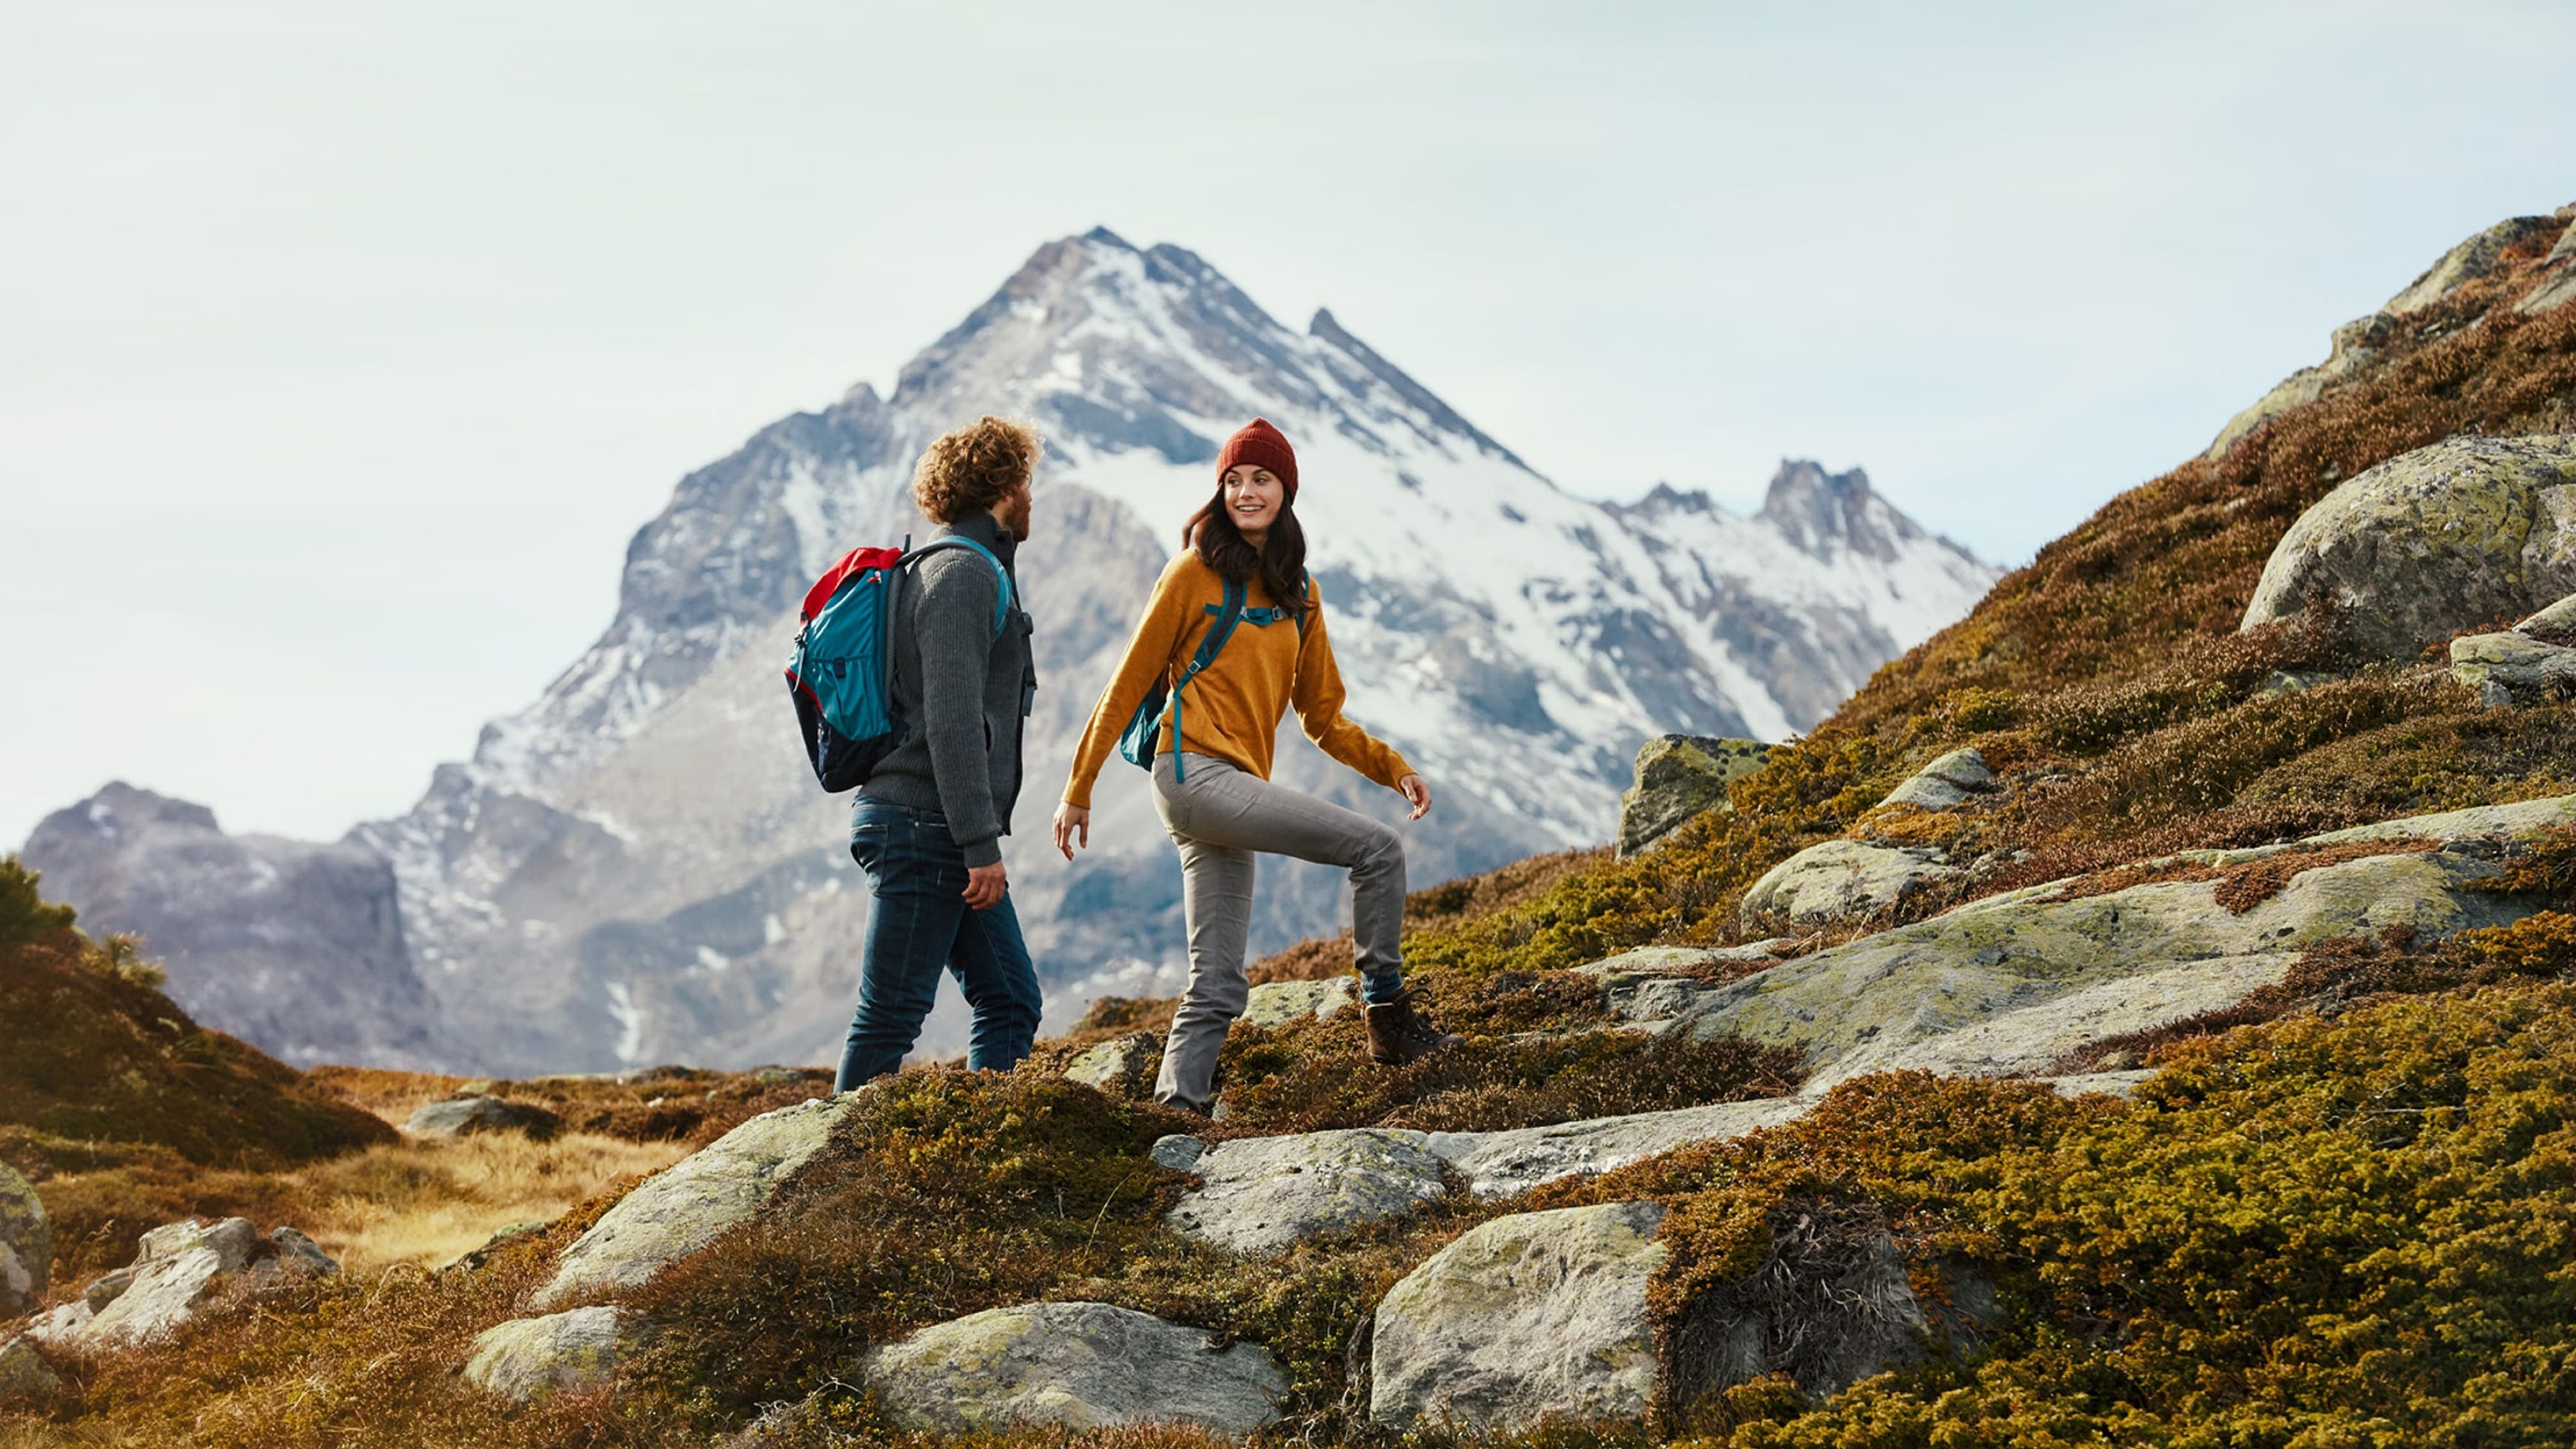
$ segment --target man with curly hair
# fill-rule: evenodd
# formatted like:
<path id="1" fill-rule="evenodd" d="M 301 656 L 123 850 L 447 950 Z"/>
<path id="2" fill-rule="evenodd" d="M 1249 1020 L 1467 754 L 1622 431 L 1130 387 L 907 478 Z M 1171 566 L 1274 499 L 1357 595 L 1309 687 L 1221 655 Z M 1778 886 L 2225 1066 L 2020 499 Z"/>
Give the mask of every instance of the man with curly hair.
<path id="1" fill-rule="evenodd" d="M 973 1012 L 969 1062 L 976 1069 L 1006 1070 L 1029 1054 L 1043 1002 L 1011 899 L 1000 847 L 1022 782 L 1022 738 L 1035 690 L 1030 618 L 1020 604 L 1013 556 L 1031 529 L 1032 482 L 1042 440 L 1025 424 L 988 416 L 932 442 L 917 464 L 913 496 L 936 528 L 931 538 L 959 540 L 908 563 L 913 585 L 901 592 L 894 619 L 892 701 L 911 732 L 871 773 L 854 802 L 851 850 L 869 877 L 872 905 L 862 957 L 861 990 L 835 1088 L 844 1091 L 898 1069 L 933 1006 L 942 969 L 955 975 Z"/>

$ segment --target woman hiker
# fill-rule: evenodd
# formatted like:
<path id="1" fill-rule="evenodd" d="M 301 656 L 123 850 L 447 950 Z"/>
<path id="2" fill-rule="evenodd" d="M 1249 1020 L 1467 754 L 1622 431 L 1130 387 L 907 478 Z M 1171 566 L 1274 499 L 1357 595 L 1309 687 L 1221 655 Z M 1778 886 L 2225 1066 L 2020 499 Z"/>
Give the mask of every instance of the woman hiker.
<path id="1" fill-rule="evenodd" d="M 1330 756 L 1406 797 L 1417 820 L 1432 807 L 1429 786 L 1394 750 L 1342 716 L 1344 694 L 1317 596 L 1304 570 L 1305 541 L 1293 507 L 1298 488 L 1295 453 L 1274 425 L 1257 418 L 1228 440 L 1217 459 L 1218 490 L 1183 530 L 1184 550 L 1165 568 L 1122 662 L 1091 717 L 1054 822 L 1055 843 L 1068 860 L 1088 839 L 1092 785 L 1135 722 L 1131 758 L 1151 758 L 1156 805 L 1182 856 L 1190 974 L 1163 1054 L 1155 1098 L 1199 1113 L 1211 1109 L 1218 1057 L 1229 1025 L 1245 1009 L 1249 989 L 1245 968 L 1256 852 L 1274 853 L 1350 869 L 1370 1057 L 1383 1065 L 1402 1064 L 1462 1040 L 1433 1029 L 1405 991 L 1399 940 L 1406 889 L 1403 842 L 1389 825 L 1271 782 L 1277 723 L 1293 703 L 1307 735 Z M 1159 684 L 1171 691 L 1158 720 L 1135 720 Z"/>

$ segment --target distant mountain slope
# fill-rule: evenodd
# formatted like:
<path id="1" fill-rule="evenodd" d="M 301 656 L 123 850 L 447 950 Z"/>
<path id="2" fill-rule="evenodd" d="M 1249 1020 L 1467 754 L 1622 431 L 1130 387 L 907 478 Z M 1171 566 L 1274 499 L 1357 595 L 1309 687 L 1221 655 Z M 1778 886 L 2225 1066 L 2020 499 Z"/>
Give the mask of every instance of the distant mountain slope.
<path id="1" fill-rule="evenodd" d="M 1787 463 L 1752 519 L 1668 488 L 1625 508 L 1567 494 L 1322 312 L 1302 334 L 1282 326 L 1194 253 L 1097 232 L 1047 243 L 984 304 L 905 367 L 890 398 L 862 385 L 825 411 L 788 417 L 687 479 L 629 546 L 616 621 L 532 707 L 486 728 L 470 762 L 441 767 L 418 808 L 350 837 L 392 863 L 403 944 L 458 1062 L 495 1070 L 553 1070 L 677 1058 L 714 1064 L 823 1055 L 851 1004 L 864 890 L 841 845 L 843 804 L 816 793 L 786 729 L 778 679 L 796 597 L 828 560 L 855 543 L 925 532 L 907 497 L 911 462 L 936 434 L 986 411 L 1033 417 L 1047 436 L 1036 537 L 1022 556 L 1038 633 L 1041 697 L 1009 863 L 1040 966 L 1061 1000 L 1173 981 L 1181 943 L 1177 874 L 1139 773 L 1118 765 L 1100 795 L 1095 850 L 1069 869 L 1038 846 L 1075 737 L 1185 516 L 1209 494 L 1216 443 L 1255 413 L 1277 421 L 1300 449 L 1303 517 L 1357 719 L 1395 741 L 1440 789 L 1440 809 L 1408 835 L 1417 884 L 1608 836 L 1636 745 L 1664 730 L 1775 737 L 1810 725 L 1890 657 L 1962 613 L 1994 572 L 1902 518 L 1853 473 Z M 1285 862 L 1267 868 L 1255 943 L 1272 948 L 1329 927 L 1344 889 L 1329 872 Z M 1396 803 L 1298 741 L 1283 751 L 1281 778 L 1370 810 Z"/>

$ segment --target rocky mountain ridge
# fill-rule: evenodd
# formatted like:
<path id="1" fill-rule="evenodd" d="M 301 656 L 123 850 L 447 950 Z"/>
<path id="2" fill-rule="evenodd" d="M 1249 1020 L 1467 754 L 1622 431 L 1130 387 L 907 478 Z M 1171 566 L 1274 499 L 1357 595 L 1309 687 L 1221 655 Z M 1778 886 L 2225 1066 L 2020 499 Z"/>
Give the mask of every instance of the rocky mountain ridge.
<path id="1" fill-rule="evenodd" d="M 825 1056 L 850 993 L 865 894 L 841 847 L 840 804 L 815 793 L 779 720 L 776 672 L 803 586 L 852 542 L 924 532 L 905 491 L 912 459 L 940 430 L 985 411 L 1033 417 L 1050 441 L 1023 575 L 1039 625 L 1040 704 L 1030 735 L 1031 781 L 1009 849 L 1018 906 L 1059 1009 L 1177 979 L 1178 875 L 1140 777 L 1120 766 L 1100 791 L 1096 850 L 1068 869 L 1037 849 L 1038 828 L 1089 707 L 1185 516 L 1206 494 L 1217 439 L 1254 413 L 1280 422 L 1300 448 L 1312 561 L 1359 720 L 1394 741 L 1441 787 L 1441 808 L 1408 838 L 1417 885 L 1608 836 L 1636 745 L 1664 731 L 1776 738 L 1813 723 L 1888 658 L 1967 608 L 1993 572 L 1896 513 L 1860 474 L 1786 462 L 1753 518 L 1667 488 L 1625 507 L 1570 496 L 1324 313 L 1292 332 L 1192 252 L 1093 232 L 1042 246 L 992 297 L 905 367 L 888 397 L 862 383 L 830 408 L 788 417 L 685 480 L 627 549 L 616 621 L 528 710 L 486 726 L 470 761 L 441 766 L 414 811 L 360 827 L 332 850 L 389 864 L 398 918 L 364 979 L 384 981 L 383 1024 L 294 1019 L 341 1010 L 250 957 L 196 958 L 194 905 L 85 824 L 94 801 L 50 817 L 26 851 L 93 920 L 148 923 L 180 995 L 302 1062 L 342 1052 L 503 1070 Z M 1343 890 L 1331 873 L 1282 861 L 1263 886 L 1255 945 L 1271 949 L 1329 927 Z M 1376 791 L 1294 740 L 1282 748 L 1281 778 L 1361 808 L 1388 810 Z M 275 932 L 323 951 L 292 906 L 269 914 Z M 267 992 L 231 1017 L 222 994 Z"/>

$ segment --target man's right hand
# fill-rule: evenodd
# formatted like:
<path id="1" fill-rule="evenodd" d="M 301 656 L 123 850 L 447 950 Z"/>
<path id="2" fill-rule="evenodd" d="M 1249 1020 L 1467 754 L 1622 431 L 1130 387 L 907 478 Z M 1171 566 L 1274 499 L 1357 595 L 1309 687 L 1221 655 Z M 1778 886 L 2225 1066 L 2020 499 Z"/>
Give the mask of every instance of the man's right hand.
<path id="1" fill-rule="evenodd" d="M 1088 848 L 1088 834 L 1091 811 L 1086 807 L 1079 807 L 1066 803 L 1060 803 L 1053 818 L 1054 840 L 1059 850 L 1069 862 L 1075 855 L 1077 835 L 1081 848 Z"/>
<path id="2" fill-rule="evenodd" d="M 969 868 L 967 885 L 962 894 L 967 904 L 976 911 L 990 909 L 1002 900 L 1007 888 L 1006 867 L 1001 861 L 988 865 Z"/>

